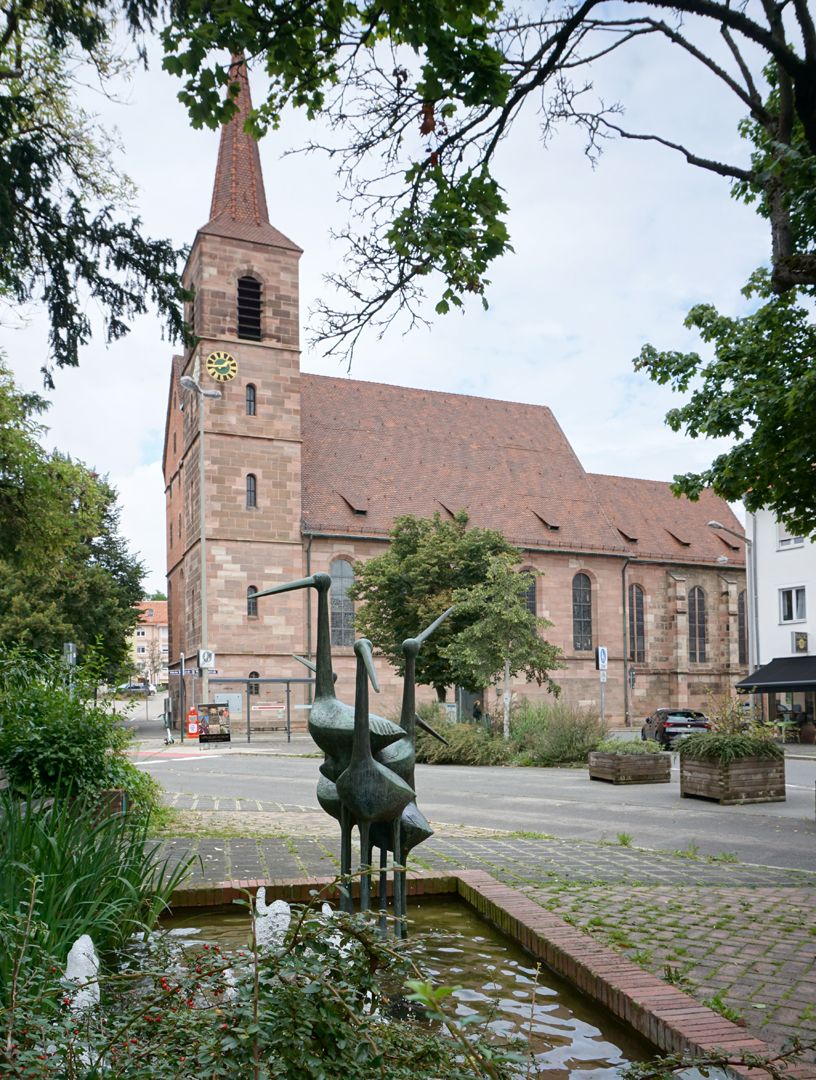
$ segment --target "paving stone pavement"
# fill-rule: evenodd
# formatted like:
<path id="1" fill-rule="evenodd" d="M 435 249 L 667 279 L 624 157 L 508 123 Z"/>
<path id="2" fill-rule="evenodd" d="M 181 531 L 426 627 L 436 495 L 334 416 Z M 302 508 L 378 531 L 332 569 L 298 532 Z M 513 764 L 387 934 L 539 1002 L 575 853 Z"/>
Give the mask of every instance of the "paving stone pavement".
<path id="1" fill-rule="evenodd" d="M 793 1036 L 816 1043 L 816 873 L 704 859 L 691 852 L 661 852 L 593 842 L 494 835 L 437 835 L 412 854 L 411 864 L 422 869 L 482 868 L 651 971 L 682 986 L 700 1000 L 739 1015 L 756 1035 L 779 1047 Z M 288 806 L 285 820 L 289 831 L 284 835 L 216 839 L 179 836 L 162 842 L 172 860 L 193 852 L 200 860 L 193 868 L 190 884 L 212 883 L 232 879 L 278 879 L 336 873 L 340 843 L 336 832 L 316 831 L 311 813 Z"/>

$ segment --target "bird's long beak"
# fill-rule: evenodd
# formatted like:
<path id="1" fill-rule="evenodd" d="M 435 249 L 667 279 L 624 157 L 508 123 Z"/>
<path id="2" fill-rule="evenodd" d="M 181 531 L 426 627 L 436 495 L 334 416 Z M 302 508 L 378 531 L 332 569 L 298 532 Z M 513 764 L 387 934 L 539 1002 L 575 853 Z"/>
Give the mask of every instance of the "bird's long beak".
<path id="1" fill-rule="evenodd" d="M 259 598 L 269 595 L 310 587 L 314 587 L 316 583 L 314 577 L 310 576 L 270 587 L 254 594 L 255 598 Z"/>
<path id="2" fill-rule="evenodd" d="M 296 654 L 292 654 L 292 657 L 303 665 L 309 670 L 314 673 L 316 672 L 316 664 L 312 661 L 307 658 L 301 656 Z"/>
<path id="3" fill-rule="evenodd" d="M 357 655 L 362 658 L 372 686 L 375 692 L 379 693 L 380 689 L 376 673 L 373 662 L 373 646 L 369 639 L 362 638 L 355 642 L 354 646 L 354 650 Z"/>
<path id="4" fill-rule="evenodd" d="M 420 645 L 449 617 L 454 610 L 454 606 L 451 606 L 416 637 Z"/>
<path id="5" fill-rule="evenodd" d="M 437 739 L 445 745 L 449 745 L 448 741 L 442 736 L 430 725 L 426 722 L 417 714 L 415 718 L 417 725 L 423 730 Z"/>

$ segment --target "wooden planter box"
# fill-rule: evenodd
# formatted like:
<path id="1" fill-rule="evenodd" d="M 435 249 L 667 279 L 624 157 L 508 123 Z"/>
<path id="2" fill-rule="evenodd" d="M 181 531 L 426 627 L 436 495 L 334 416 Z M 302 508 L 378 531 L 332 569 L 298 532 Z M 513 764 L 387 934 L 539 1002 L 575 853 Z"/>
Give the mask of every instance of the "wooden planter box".
<path id="1" fill-rule="evenodd" d="M 682 797 L 696 797 L 712 799 L 724 805 L 778 801 L 786 800 L 784 758 L 748 757 L 724 765 L 718 762 L 691 759 L 680 756 L 680 784 Z"/>
<path id="2" fill-rule="evenodd" d="M 598 752 L 590 752 L 589 757 L 589 775 L 591 780 L 601 780 L 617 784 L 660 783 L 670 783 L 671 761 L 671 754 L 663 753 L 635 754 L 622 754 Z"/>

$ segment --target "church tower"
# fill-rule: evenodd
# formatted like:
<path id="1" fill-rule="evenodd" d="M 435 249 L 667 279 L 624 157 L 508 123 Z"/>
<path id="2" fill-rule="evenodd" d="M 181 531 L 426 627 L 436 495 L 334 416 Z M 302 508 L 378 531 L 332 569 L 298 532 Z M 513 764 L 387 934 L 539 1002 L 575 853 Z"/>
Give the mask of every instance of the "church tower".
<path id="1" fill-rule="evenodd" d="M 239 85 L 237 114 L 222 128 L 209 221 L 197 232 L 183 275 L 184 285 L 195 293 L 186 315 L 199 342 L 173 361 L 164 452 L 167 518 L 170 663 L 204 648 L 214 649 L 219 674 L 241 678 L 306 674 L 290 657 L 302 647 L 302 614 L 296 594 L 266 611 L 251 597 L 270 583 L 302 575 L 301 504 L 301 454 L 298 265 L 301 249 L 270 224 L 257 143 L 243 128 L 252 104 L 245 62 L 235 59 L 231 73 Z"/>

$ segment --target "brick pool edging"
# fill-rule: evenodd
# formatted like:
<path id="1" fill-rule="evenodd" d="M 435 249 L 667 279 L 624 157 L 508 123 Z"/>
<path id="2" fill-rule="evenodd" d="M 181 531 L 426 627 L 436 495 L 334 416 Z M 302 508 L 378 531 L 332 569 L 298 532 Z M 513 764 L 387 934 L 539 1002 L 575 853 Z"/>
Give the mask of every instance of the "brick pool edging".
<path id="1" fill-rule="evenodd" d="M 735 1056 L 746 1054 L 773 1057 L 774 1049 L 682 991 L 597 942 L 582 931 L 482 870 L 460 870 L 442 875 L 432 872 L 409 872 L 407 883 L 410 896 L 449 895 L 458 897 L 523 948 L 666 1053 L 701 1055 L 716 1048 Z M 240 879 L 214 885 L 175 890 L 171 902 L 173 907 L 208 907 L 228 904 L 265 886 L 268 900 L 281 898 L 294 902 L 309 902 L 317 891 L 329 890 L 334 878 L 314 877 L 284 880 Z M 730 1071 L 744 1080 L 768 1080 L 765 1070 L 733 1067 Z M 816 1080 L 816 1068 L 801 1064 L 790 1069 L 790 1076 L 800 1080 Z"/>

